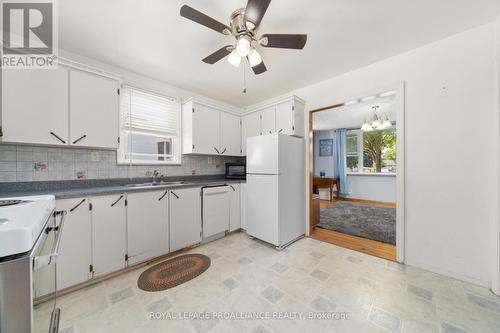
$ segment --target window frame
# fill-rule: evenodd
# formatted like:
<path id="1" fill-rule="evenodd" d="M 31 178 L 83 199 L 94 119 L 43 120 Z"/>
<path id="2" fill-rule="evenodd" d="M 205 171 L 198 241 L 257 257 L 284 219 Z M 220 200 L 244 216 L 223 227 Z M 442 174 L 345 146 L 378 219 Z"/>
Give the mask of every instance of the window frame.
<path id="1" fill-rule="evenodd" d="M 152 165 L 165 165 L 177 166 L 182 164 L 182 104 L 175 98 L 162 94 L 127 85 L 123 85 L 121 88 L 122 93 L 120 94 L 119 107 L 119 126 L 120 140 L 119 147 L 117 151 L 117 165 L 135 165 L 139 166 Z M 123 105 L 125 97 L 124 90 L 129 88 L 131 94 L 132 90 L 145 94 L 164 99 L 169 100 L 177 105 L 177 135 L 173 135 L 163 132 L 150 130 L 124 128 L 123 119 Z M 171 140 L 172 152 L 173 159 L 159 160 L 143 160 L 130 158 L 126 158 L 126 154 L 134 154 L 126 147 L 129 141 L 125 138 L 131 133 L 133 133 L 161 137 Z"/>
<path id="2" fill-rule="evenodd" d="M 359 129 L 353 129 L 347 131 L 346 136 L 351 136 L 356 135 L 358 140 L 357 150 L 358 162 L 358 170 L 361 170 L 356 172 L 352 171 L 349 171 L 345 174 L 350 175 L 358 175 L 371 176 L 369 175 L 378 176 L 395 176 L 398 172 L 364 172 L 364 133 L 366 132 Z M 392 129 L 395 131 L 397 136 L 397 129 L 396 125 L 392 125 L 394 126 L 389 127 L 383 130 Z M 347 154 L 347 146 L 346 149 L 346 166 L 347 164 L 347 157 L 352 156 Z M 375 130 L 371 132 L 379 131 L 383 131 L 381 130 Z M 396 163 L 396 170 L 397 168 L 397 161 Z"/>

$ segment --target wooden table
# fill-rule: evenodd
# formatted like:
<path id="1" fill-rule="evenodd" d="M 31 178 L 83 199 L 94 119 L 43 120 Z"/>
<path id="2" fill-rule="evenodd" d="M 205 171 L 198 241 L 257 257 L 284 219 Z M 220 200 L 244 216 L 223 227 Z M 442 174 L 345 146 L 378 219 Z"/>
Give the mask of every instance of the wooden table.
<path id="1" fill-rule="evenodd" d="M 313 180 L 313 188 L 325 188 L 325 187 L 329 188 L 330 194 L 330 202 L 333 198 L 333 186 L 335 183 L 335 185 L 337 189 L 337 198 L 339 198 L 340 192 L 340 178 L 338 177 L 314 177 Z"/>

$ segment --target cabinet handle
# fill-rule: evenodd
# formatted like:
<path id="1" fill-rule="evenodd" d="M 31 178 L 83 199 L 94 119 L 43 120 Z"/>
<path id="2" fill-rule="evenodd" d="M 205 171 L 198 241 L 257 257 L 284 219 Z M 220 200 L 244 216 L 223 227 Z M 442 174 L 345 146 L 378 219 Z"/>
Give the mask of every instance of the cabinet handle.
<path id="1" fill-rule="evenodd" d="M 283 129 L 281 129 L 277 132 L 280 133 L 284 132 L 283 131 Z"/>
<path id="2" fill-rule="evenodd" d="M 86 201 L 86 199 L 82 199 L 77 205 L 70 209 L 70 212 L 72 212 L 78 208 L 80 206 Z"/>
<path id="3" fill-rule="evenodd" d="M 175 192 L 171 191 L 171 192 L 178 200 L 180 198 Z"/>
<path id="4" fill-rule="evenodd" d="M 50 134 L 56 138 L 64 144 L 67 144 L 65 143 L 67 142 L 62 139 L 57 135 L 53 132 L 50 132 Z"/>
<path id="5" fill-rule="evenodd" d="M 216 154 L 220 154 L 220 153 L 218 149 L 214 147 L 214 150 L 218 153 Z"/>
<path id="6" fill-rule="evenodd" d="M 168 194 L 168 190 L 166 191 L 165 192 L 158 200 L 159 201 L 160 201 Z"/>
<path id="7" fill-rule="evenodd" d="M 223 154 L 227 151 L 227 148 L 226 148 L 220 153 Z"/>
<path id="8" fill-rule="evenodd" d="M 113 207 L 125 196 L 121 195 L 115 202 L 111 204 L 111 207 Z"/>
<path id="9" fill-rule="evenodd" d="M 83 139 L 87 137 L 87 135 L 84 135 L 82 136 L 74 141 L 73 140 L 73 144 L 75 144 L 82 140 Z"/>
<path id="10" fill-rule="evenodd" d="M 234 192 L 235 190 L 235 188 L 231 185 L 229 185 Z"/>

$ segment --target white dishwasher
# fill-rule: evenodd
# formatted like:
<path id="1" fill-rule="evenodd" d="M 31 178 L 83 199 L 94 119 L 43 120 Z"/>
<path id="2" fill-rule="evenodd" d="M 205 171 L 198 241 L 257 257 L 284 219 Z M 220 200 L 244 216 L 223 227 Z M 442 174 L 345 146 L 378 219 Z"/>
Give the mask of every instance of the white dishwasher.
<path id="1" fill-rule="evenodd" d="M 220 185 L 216 186 L 202 187 L 203 196 L 202 211 L 203 241 L 207 241 L 217 238 L 217 236 L 224 236 L 225 232 L 229 230 L 230 220 L 230 187 L 226 185 Z"/>

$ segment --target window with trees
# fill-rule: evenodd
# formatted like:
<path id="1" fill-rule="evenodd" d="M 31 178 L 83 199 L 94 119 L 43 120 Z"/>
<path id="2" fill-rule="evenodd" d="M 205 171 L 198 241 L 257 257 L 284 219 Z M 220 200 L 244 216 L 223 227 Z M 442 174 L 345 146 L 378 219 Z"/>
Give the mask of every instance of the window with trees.
<path id="1" fill-rule="evenodd" d="M 346 163 L 348 172 L 373 173 L 396 173 L 396 128 L 392 127 L 384 130 L 365 131 L 357 130 L 348 132 L 346 140 Z"/>

